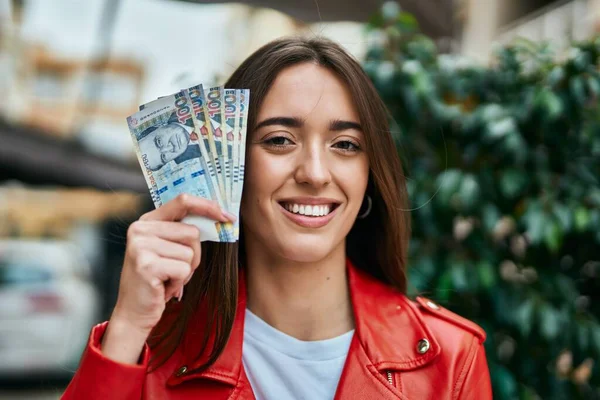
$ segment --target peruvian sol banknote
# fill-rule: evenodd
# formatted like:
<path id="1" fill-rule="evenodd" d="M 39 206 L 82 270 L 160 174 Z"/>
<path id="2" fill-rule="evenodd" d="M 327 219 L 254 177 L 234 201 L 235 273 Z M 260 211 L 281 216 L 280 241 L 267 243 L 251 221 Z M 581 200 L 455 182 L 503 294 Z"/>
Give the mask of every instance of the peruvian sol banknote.
<path id="1" fill-rule="evenodd" d="M 225 161 L 225 171 L 226 193 L 228 198 L 232 199 L 231 203 L 231 207 L 233 207 L 234 198 L 232 197 L 233 189 L 233 174 L 234 162 L 239 159 L 239 128 L 238 124 L 239 118 L 239 98 L 238 94 L 239 90 L 233 89 L 224 89 L 222 92 L 222 116 L 223 121 L 222 126 L 223 134 L 226 139 L 227 147 L 227 153 L 229 157 Z"/>
<path id="2" fill-rule="evenodd" d="M 127 118 L 129 128 L 137 156 L 141 166 L 154 204 L 158 208 L 182 193 L 186 193 L 211 199 L 211 185 L 207 169 L 207 161 L 203 156 L 199 143 L 200 139 L 195 129 L 192 104 L 189 97 L 182 91 L 172 95 L 163 97 L 143 106 L 140 111 Z M 202 241 L 229 241 L 233 235 L 229 236 L 223 225 L 203 217 L 191 216 L 182 221 L 196 225 L 200 229 Z"/>
<path id="3" fill-rule="evenodd" d="M 229 158 L 226 138 L 223 134 L 223 129 L 222 122 L 223 118 L 222 111 L 222 95 L 223 87 L 212 87 L 204 90 L 206 122 L 205 126 L 208 130 L 209 142 L 214 163 L 216 167 L 219 184 L 221 188 L 221 195 L 227 199 L 229 209 L 231 199 L 227 198 L 226 191 L 227 184 L 226 177 L 226 171 L 225 161 Z"/>
<path id="4" fill-rule="evenodd" d="M 208 172 L 207 180 L 211 194 L 213 200 L 217 201 L 221 208 L 232 212 L 232 208 L 226 191 L 222 184 L 213 153 L 212 149 L 216 149 L 215 144 L 214 135 L 210 121 L 210 117 L 207 110 L 203 86 L 197 85 L 183 91 L 191 102 L 193 112 L 192 115 L 195 131 L 200 138 L 199 143 L 200 151 Z M 223 225 L 227 236 L 227 241 L 233 242 L 236 238 L 233 233 L 233 226 L 230 222 Z"/>
<path id="5" fill-rule="evenodd" d="M 250 97 L 250 91 L 247 89 L 236 89 L 236 109 L 235 113 L 237 117 L 233 131 L 234 137 L 232 172 L 232 211 L 235 215 L 239 215 L 243 188 L 245 165 L 246 148 L 247 126 L 248 113 Z M 239 217 L 234 224 L 234 236 L 239 238 Z"/>

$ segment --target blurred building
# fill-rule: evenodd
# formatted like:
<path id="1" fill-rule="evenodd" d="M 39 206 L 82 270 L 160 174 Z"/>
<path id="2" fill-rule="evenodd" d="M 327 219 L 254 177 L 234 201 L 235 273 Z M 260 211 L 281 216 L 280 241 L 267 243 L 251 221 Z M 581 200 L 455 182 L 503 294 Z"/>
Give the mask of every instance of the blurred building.
<path id="1" fill-rule="evenodd" d="M 460 42 L 460 52 L 468 57 L 483 61 L 487 61 L 493 52 L 495 44 L 503 44 L 508 43 L 519 37 L 535 41 L 549 41 L 558 49 L 565 48 L 571 41 L 584 39 L 598 32 L 600 17 L 600 1 L 594 0 L 462 0 L 457 3 L 457 20 L 462 27 L 462 31 L 458 38 Z"/>
<path id="2" fill-rule="evenodd" d="M 73 232 L 81 225 L 97 225 L 108 219 L 117 218 L 129 219 L 134 217 L 141 211 L 142 199 L 139 195 L 126 192 L 99 192 L 93 189 L 41 188 L 36 188 L 13 184 L 0 186 L 0 237 L 21 237 L 69 239 Z"/>
<path id="3" fill-rule="evenodd" d="M 135 60 L 125 59 L 92 60 L 66 58 L 51 52 L 43 46 L 22 44 L 15 63 L 21 66 L 11 79 L 10 96 L 7 100 L 5 115 L 12 122 L 37 129 L 41 132 L 64 138 L 73 138 L 85 125 L 81 121 L 99 120 L 122 124 L 127 115 L 136 110 L 140 97 L 143 74 L 143 65 Z"/>
<path id="4" fill-rule="evenodd" d="M 293 35 L 312 36 L 317 37 L 321 36 L 329 38 L 339 43 L 360 60 L 366 52 L 367 45 L 363 33 L 363 23 L 350 21 L 326 22 L 307 22 L 271 8 L 260 8 L 243 5 L 229 5 L 231 12 L 227 24 L 228 41 L 231 45 L 227 53 L 229 58 L 225 65 L 232 66 L 224 71 L 222 76 L 218 76 L 218 81 L 224 81 L 234 69 L 238 65 L 249 55 L 263 45 L 270 41 L 283 36 Z"/>

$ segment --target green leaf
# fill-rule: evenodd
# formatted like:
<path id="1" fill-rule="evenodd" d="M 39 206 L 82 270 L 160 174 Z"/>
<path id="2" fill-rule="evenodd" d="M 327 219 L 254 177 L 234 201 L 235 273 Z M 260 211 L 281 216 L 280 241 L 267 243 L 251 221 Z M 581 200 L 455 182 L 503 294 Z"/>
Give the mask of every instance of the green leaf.
<path id="1" fill-rule="evenodd" d="M 540 318 L 541 334 L 546 340 L 551 341 L 555 339 L 558 335 L 560 331 L 561 326 L 561 322 L 560 313 L 548 304 L 544 303 L 540 308 L 538 312 L 539 320 Z"/>
<path id="2" fill-rule="evenodd" d="M 463 177 L 460 188 L 459 192 L 459 196 L 461 200 L 461 205 L 468 211 L 472 210 L 479 201 L 480 193 L 480 188 L 477 180 L 474 175 L 468 174 Z"/>
<path id="3" fill-rule="evenodd" d="M 516 121 L 511 117 L 507 117 L 502 119 L 489 122 L 487 126 L 486 132 L 484 137 L 489 140 L 487 141 L 496 140 L 502 138 L 512 133 L 516 132 Z"/>
<path id="4" fill-rule="evenodd" d="M 440 174 L 436 180 L 436 186 L 439 188 L 437 196 L 439 201 L 446 207 L 449 205 L 451 196 L 456 193 L 458 189 L 462 179 L 463 175 L 461 171 L 457 169 L 449 169 Z"/>
<path id="5" fill-rule="evenodd" d="M 496 363 L 490 364 L 490 375 L 492 379 L 497 393 L 496 394 L 495 399 L 500 400 L 511 400 L 517 398 L 517 385 L 516 380 L 513 374 L 506 368 Z"/>
<path id="6" fill-rule="evenodd" d="M 527 177 L 522 171 L 512 168 L 506 168 L 502 173 L 500 180 L 500 189 L 502 193 L 506 198 L 513 199 L 515 198 L 523 192 L 527 184 Z"/>
<path id="7" fill-rule="evenodd" d="M 492 289 L 496 284 L 497 275 L 494 267 L 489 261 L 485 260 L 481 260 L 477 265 L 477 271 L 479 279 L 480 284 L 483 289 L 488 290 Z"/>
<path id="8" fill-rule="evenodd" d="M 519 133 L 515 131 L 507 135 L 503 142 L 503 146 L 506 152 L 510 154 L 513 158 L 516 164 L 522 164 L 526 161 L 527 157 L 528 149 L 527 144 L 523 138 Z"/>
<path id="9" fill-rule="evenodd" d="M 591 188 L 589 194 L 588 192 L 588 197 L 591 203 L 593 203 L 595 206 L 600 208 L 600 188 Z"/>
<path id="10" fill-rule="evenodd" d="M 569 85 L 571 94 L 576 101 L 580 106 L 584 106 L 586 101 L 585 86 L 583 79 L 580 77 L 575 77 L 571 79 Z"/>
<path id="11" fill-rule="evenodd" d="M 532 299 L 528 298 L 515 310 L 514 317 L 516 323 L 522 335 L 526 337 L 530 335 L 532 327 L 532 319 L 534 311 L 534 304 Z"/>
<path id="12" fill-rule="evenodd" d="M 535 245 L 541 242 L 544 236 L 544 230 L 546 223 L 546 215 L 541 207 L 538 202 L 532 201 L 529 206 L 523 218 L 525 222 L 527 229 L 527 235 L 531 243 Z"/>
<path id="13" fill-rule="evenodd" d="M 556 220 L 552 219 L 548 219 L 547 222 L 548 224 L 545 229 L 544 236 L 544 240 L 546 245 L 552 253 L 557 253 L 562 245 L 563 233 L 559 224 Z"/>
<path id="14" fill-rule="evenodd" d="M 553 206 L 553 213 L 557 218 L 560 224 L 561 229 L 565 232 L 569 232 L 572 228 L 573 224 L 573 217 L 570 208 L 561 203 L 555 203 Z"/>
<path id="15" fill-rule="evenodd" d="M 578 348 L 583 351 L 587 351 L 590 346 L 590 327 L 587 321 L 582 321 L 577 324 L 577 332 Z"/>
<path id="16" fill-rule="evenodd" d="M 556 95 L 553 91 L 548 88 L 542 88 L 539 92 L 536 99 L 536 103 L 539 108 L 547 115 L 550 120 L 553 120 L 561 116 L 564 109 L 560 97 Z"/>
<path id="17" fill-rule="evenodd" d="M 464 292 L 469 290 L 470 288 L 466 265 L 462 262 L 454 262 L 450 269 L 452 279 L 453 287 L 457 292 Z"/>
<path id="18" fill-rule="evenodd" d="M 584 206 L 579 206 L 575 211 L 574 220 L 575 218 L 575 228 L 578 232 L 582 232 L 588 229 L 591 221 L 591 216 L 589 211 Z"/>
<path id="19" fill-rule="evenodd" d="M 599 97 L 600 95 L 600 84 L 597 78 L 596 77 L 590 76 L 587 80 L 587 85 L 590 91 L 595 97 Z"/>
<path id="20" fill-rule="evenodd" d="M 403 12 L 399 14 L 397 21 L 401 28 L 406 32 L 414 32 L 418 30 L 419 29 L 419 25 L 417 20 L 412 14 L 405 12 Z"/>
<path id="21" fill-rule="evenodd" d="M 579 292 L 575 284 L 571 279 L 566 276 L 562 275 L 555 276 L 556 287 L 559 295 L 564 299 L 561 300 L 567 303 L 571 303 L 575 301 L 575 299 L 579 296 Z"/>
<path id="22" fill-rule="evenodd" d="M 548 84 L 554 87 L 561 83 L 565 76 L 564 69 L 560 66 L 555 66 L 552 70 L 548 75 L 547 80 L 548 78 Z"/>
<path id="23" fill-rule="evenodd" d="M 489 233 L 493 232 L 496 225 L 502 216 L 497 207 L 493 204 L 487 203 L 482 209 L 482 215 L 483 223 L 485 230 Z"/>
<path id="24" fill-rule="evenodd" d="M 437 283 L 436 288 L 436 293 L 437 297 L 442 303 L 447 304 L 453 291 L 453 286 L 452 277 L 450 271 L 446 270 L 440 277 Z"/>
<path id="25" fill-rule="evenodd" d="M 591 337 L 590 339 L 594 348 L 596 353 L 596 357 L 600 357 L 600 326 L 597 322 L 593 322 L 590 326 L 590 333 Z"/>

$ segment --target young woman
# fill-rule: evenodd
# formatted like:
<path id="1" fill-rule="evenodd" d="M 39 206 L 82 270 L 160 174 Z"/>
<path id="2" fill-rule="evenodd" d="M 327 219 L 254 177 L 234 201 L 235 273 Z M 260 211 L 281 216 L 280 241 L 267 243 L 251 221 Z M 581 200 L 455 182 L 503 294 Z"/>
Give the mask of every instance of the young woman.
<path id="1" fill-rule="evenodd" d="M 209 201 L 184 195 L 143 216 L 130 227 L 117 304 L 109 322 L 95 326 L 77 372 L 64 395 L 63 399 L 270 399 L 474 399 L 491 399 L 489 375 L 483 345 L 485 334 L 478 326 L 421 297 L 414 302 L 405 297 L 407 253 L 410 225 L 404 174 L 390 134 L 387 110 L 360 65 L 339 46 L 327 40 L 290 38 L 269 43 L 250 56 L 234 73 L 225 86 L 251 89 L 246 175 L 241 216 L 242 236 L 238 244 L 201 243 L 196 227 L 177 222 L 190 213 L 228 222 L 232 218 Z M 185 284 L 183 300 L 174 299 Z"/>

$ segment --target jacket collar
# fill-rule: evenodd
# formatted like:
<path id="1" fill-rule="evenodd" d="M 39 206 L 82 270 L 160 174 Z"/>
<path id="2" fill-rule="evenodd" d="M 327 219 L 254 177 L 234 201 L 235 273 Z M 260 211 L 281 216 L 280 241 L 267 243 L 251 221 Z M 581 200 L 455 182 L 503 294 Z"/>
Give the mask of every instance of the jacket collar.
<path id="1" fill-rule="evenodd" d="M 370 361 L 378 370 L 392 370 L 405 371 L 421 367 L 433 360 L 440 353 L 440 347 L 437 341 L 423 320 L 415 305 L 403 294 L 374 278 L 370 275 L 354 266 L 348 261 L 348 276 L 354 313 L 356 329 L 356 334 Z M 418 350 L 417 345 L 423 338 L 429 342 L 429 349 L 421 354 Z"/>
<path id="2" fill-rule="evenodd" d="M 354 358 L 352 353 L 361 352 L 361 358 L 369 370 L 386 371 L 406 371 L 425 366 L 440 354 L 440 347 L 437 341 L 424 322 L 415 305 L 402 294 L 393 288 L 377 280 L 347 261 L 347 271 L 355 321 L 355 338 L 349 352 L 349 360 Z M 237 310 L 231 335 L 222 354 L 212 366 L 203 372 L 194 372 L 207 358 L 206 353 L 197 357 L 205 323 L 200 312 L 193 316 L 185 336 L 179 356 L 182 366 L 186 366 L 188 373 L 181 374 L 178 367 L 167 381 L 168 385 L 176 385 L 187 380 L 199 378 L 215 380 L 235 386 L 243 375 L 242 352 L 244 323 L 246 304 L 246 286 L 244 270 L 240 269 Z M 423 338 L 429 342 L 429 349 L 421 354 L 416 346 Z"/>

